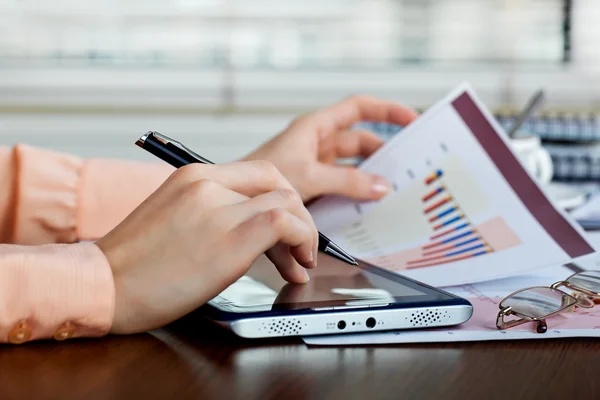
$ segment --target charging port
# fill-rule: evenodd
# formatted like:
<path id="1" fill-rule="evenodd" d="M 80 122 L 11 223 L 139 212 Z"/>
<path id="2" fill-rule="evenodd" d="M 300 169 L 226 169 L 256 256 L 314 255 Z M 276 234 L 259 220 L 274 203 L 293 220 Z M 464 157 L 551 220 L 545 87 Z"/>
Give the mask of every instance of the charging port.
<path id="1" fill-rule="evenodd" d="M 337 325 L 338 329 L 342 330 L 345 329 L 346 326 L 346 322 L 342 320 L 340 321 L 339 321 Z"/>
<path id="2" fill-rule="evenodd" d="M 376 324 L 376 319 L 371 317 L 366 320 L 366 326 L 369 328 L 373 328 Z"/>

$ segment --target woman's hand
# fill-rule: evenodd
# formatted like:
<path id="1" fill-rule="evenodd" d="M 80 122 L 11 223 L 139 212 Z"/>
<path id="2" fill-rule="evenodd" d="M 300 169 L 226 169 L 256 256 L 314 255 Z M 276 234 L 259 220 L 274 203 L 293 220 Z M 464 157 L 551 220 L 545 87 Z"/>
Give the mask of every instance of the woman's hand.
<path id="1" fill-rule="evenodd" d="M 221 165 L 189 165 L 174 172 L 168 180 L 112 231 L 96 243 L 112 265 L 115 286 L 115 314 L 111 333 L 129 333 L 142 332 L 162 326 L 190 312 L 215 296 L 245 274 L 255 259 L 265 252 L 285 279 L 294 283 L 305 283 L 308 279 L 305 269 L 315 267 L 318 245 L 318 234 L 311 217 L 298 194 L 272 164 L 265 162 L 247 162 Z"/>
<path id="2" fill-rule="evenodd" d="M 360 121 L 388 122 L 404 126 L 416 119 L 417 115 L 414 111 L 394 103 L 362 96 L 354 96 L 330 107 L 300 117 L 293 121 L 287 129 L 248 156 L 248 160 L 267 160 L 273 163 L 299 192 L 303 200 L 307 201 L 320 195 L 330 194 L 339 195 L 362 200 L 376 200 L 386 195 L 391 186 L 384 178 L 367 174 L 353 167 L 335 165 L 337 159 L 357 156 L 368 157 L 383 145 L 383 141 L 373 133 L 363 130 L 351 130 L 352 125 Z"/>

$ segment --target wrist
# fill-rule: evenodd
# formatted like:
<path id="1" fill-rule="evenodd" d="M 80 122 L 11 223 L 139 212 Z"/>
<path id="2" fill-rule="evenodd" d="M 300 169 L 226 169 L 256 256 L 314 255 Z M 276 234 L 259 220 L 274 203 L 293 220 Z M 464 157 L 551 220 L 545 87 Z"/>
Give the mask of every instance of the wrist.
<path id="1" fill-rule="evenodd" d="M 121 304 L 121 293 L 122 293 L 120 281 L 120 265 L 122 265 L 119 261 L 118 252 L 111 245 L 110 233 L 102 238 L 95 242 L 95 244 L 103 254 L 112 273 L 113 305 L 113 312 L 109 332 L 111 334 L 118 334 L 123 332 L 123 325 L 122 320 L 123 308 Z"/>

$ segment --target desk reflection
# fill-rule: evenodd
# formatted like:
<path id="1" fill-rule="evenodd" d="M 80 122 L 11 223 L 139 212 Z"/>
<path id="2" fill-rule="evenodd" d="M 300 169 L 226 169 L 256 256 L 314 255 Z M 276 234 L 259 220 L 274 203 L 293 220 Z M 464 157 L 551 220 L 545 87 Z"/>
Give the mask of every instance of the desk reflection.
<path id="1" fill-rule="evenodd" d="M 15 399 L 62 398 L 111 399 L 141 397 L 168 396 L 177 391 L 176 385 L 187 376 L 191 379 L 191 368 L 173 348 L 150 334 L 86 340 L 74 340 L 70 342 L 40 342 L 17 346 L 0 346 L 0 397 L 4 400 Z M 160 376 L 160 380 L 152 379 Z"/>
<path id="2" fill-rule="evenodd" d="M 307 347 L 296 339 L 258 340 L 242 340 L 192 314 L 166 328 L 142 335 L 62 342 L 30 343 L 19 346 L 0 346 L 0 396 L 1 400 L 46 398 L 75 399 L 245 399 L 384 399 L 495 398 L 494 393 L 503 398 L 561 398 L 571 394 L 578 398 L 598 398 L 600 383 L 594 378 L 598 363 L 597 351 L 600 347 L 597 341 L 587 339 L 562 341 L 550 340 L 488 343 L 408 345 L 381 347 Z M 500 382 L 519 382 L 502 386 L 501 391 L 489 392 Z"/>
<path id="3" fill-rule="evenodd" d="M 463 363 L 464 350 L 460 349 L 413 346 L 409 347 L 348 347 L 344 348 L 308 347 L 292 339 L 272 340 L 244 340 L 199 321 L 196 329 L 190 327 L 194 324 L 193 317 L 186 322 L 186 326 L 180 325 L 169 331 L 159 331 L 156 336 L 173 346 L 196 368 L 212 372 L 211 385 L 221 386 L 221 397 L 225 386 L 228 394 L 233 398 L 256 399 L 281 398 L 307 399 L 336 398 L 352 393 L 352 398 L 389 398 L 390 390 L 397 391 L 401 386 L 406 391 L 414 390 L 416 372 L 414 366 L 428 364 L 432 370 L 449 373 Z M 375 386 L 383 390 L 377 396 L 373 391 Z M 416 377 L 426 385 L 426 377 Z M 398 377 L 406 377 L 403 383 L 399 384 Z"/>

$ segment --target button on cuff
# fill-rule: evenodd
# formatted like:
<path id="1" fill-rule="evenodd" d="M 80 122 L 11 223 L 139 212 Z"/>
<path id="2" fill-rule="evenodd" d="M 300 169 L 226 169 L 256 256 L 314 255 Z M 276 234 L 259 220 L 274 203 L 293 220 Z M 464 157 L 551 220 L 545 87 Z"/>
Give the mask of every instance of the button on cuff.
<path id="1" fill-rule="evenodd" d="M 72 323 L 68 322 L 63 324 L 56 330 L 56 331 L 53 336 L 54 340 L 60 341 L 68 339 L 73 337 L 75 333 L 75 327 Z"/>
<path id="2" fill-rule="evenodd" d="M 21 344 L 25 342 L 29 341 L 32 335 L 32 329 L 30 325 L 25 321 L 21 321 L 8 333 L 8 342 L 14 344 Z"/>

